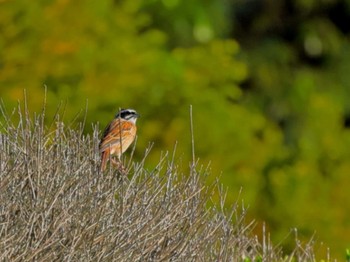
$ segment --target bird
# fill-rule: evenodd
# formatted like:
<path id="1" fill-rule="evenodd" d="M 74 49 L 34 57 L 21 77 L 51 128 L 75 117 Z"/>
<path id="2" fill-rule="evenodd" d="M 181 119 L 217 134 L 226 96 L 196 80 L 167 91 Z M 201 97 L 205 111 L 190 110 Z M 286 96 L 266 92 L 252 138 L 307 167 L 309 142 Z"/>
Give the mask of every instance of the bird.
<path id="1" fill-rule="evenodd" d="M 122 168 L 121 160 L 121 156 L 128 148 L 132 144 L 135 139 L 137 130 L 136 123 L 137 119 L 141 116 L 133 109 L 122 109 L 117 112 L 114 119 L 109 123 L 105 129 L 99 144 L 99 149 L 101 156 L 101 167 L 100 169 L 102 173 L 106 168 L 107 162 L 111 155 L 116 155 L 118 159 L 117 165 Z M 115 161 L 112 158 L 111 161 Z"/>

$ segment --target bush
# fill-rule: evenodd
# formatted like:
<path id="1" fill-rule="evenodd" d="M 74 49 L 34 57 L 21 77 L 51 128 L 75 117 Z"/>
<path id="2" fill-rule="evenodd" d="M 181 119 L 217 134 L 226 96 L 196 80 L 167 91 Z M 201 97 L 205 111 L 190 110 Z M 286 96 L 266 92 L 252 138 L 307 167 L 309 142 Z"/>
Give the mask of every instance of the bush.
<path id="1" fill-rule="evenodd" d="M 121 176 L 111 168 L 104 174 L 99 173 L 99 129 L 96 125 L 92 134 L 83 135 L 83 124 L 68 127 L 56 117 L 51 126 L 44 126 L 45 111 L 31 118 L 28 111 L 19 109 L 19 122 L 15 124 L 3 110 L 2 132 L 0 136 L 0 260 L 23 261 L 77 260 L 82 261 L 158 261 L 162 260 L 181 261 L 280 261 L 295 258 L 299 261 L 314 260 L 311 242 L 302 247 L 299 243 L 291 255 L 283 258 L 281 249 L 272 246 L 266 234 L 262 243 L 252 233 L 254 223 L 245 223 L 246 209 L 240 207 L 237 203 L 229 210 L 224 210 L 225 194 L 217 182 L 207 187 L 204 182 L 207 171 L 191 164 L 187 174 L 180 173 L 174 157 L 167 154 L 161 157 L 158 165 L 153 170 L 147 170 L 144 166 L 149 149 L 146 150 L 145 157 L 139 162 L 123 159 L 129 171 L 129 176 Z M 221 204 L 215 206 L 211 200 L 214 193 L 220 193 Z"/>

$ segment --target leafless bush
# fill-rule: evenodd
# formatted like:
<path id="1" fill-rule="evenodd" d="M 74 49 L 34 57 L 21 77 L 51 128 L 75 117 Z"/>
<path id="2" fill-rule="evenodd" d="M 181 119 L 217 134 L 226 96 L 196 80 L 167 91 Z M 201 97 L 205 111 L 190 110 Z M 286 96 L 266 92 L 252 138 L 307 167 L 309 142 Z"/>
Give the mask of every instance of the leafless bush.
<path id="1" fill-rule="evenodd" d="M 144 166 L 145 158 L 140 162 L 131 162 L 129 166 L 129 176 L 121 176 L 112 168 L 104 174 L 99 173 L 99 156 L 98 152 L 99 132 L 97 127 L 92 134 L 83 135 L 80 128 L 66 128 L 62 122 L 55 121 L 53 127 L 45 127 L 43 113 L 31 118 L 26 109 L 23 115 L 17 110 L 21 119 L 15 125 L 5 113 L 1 122 L 0 147 L 0 261 L 7 261 L 244 261 L 289 261 L 292 256 L 282 257 L 281 250 L 272 246 L 266 238 L 261 244 L 251 232 L 253 225 L 244 221 L 245 209 L 235 204 L 229 211 L 224 208 L 224 192 L 218 184 L 207 186 L 204 182 L 206 170 L 201 171 L 195 166 L 190 165 L 188 174 L 182 174 L 172 158 L 166 155 L 162 157 L 157 167 L 148 171 Z M 306 247 L 297 246 L 293 256 L 299 261 L 314 259 L 311 244 Z M 221 204 L 215 205 L 210 201 L 214 192 L 220 192 Z"/>

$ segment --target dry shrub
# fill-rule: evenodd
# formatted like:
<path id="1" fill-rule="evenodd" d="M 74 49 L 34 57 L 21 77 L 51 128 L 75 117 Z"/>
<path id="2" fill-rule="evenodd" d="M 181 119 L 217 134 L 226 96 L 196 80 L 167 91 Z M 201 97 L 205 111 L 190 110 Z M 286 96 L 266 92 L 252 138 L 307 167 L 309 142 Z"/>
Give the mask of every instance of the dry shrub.
<path id="1" fill-rule="evenodd" d="M 292 255 L 283 257 L 280 248 L 274 248 L 266 238 L 261 244 L 251 232 L 253 225 L 244 223 L 245 209 L 236 205 L 225 211 L 223 190 L 216 184 L 209 186 L 205 185 L 206 170 L 201 171 L 194 165 L 190 165 L 188 174 L 182 174 L 173 159 L 165 155 L 154 170 L 147 170 L 144 166 L 145 157 L 141 162 L 129 161 L 129 176 L 120 176 L 117 171 L 110 168 L 104 175 L 99 172 L 99 156 L 98 152 L 99 132 L 97 127 L 92 134 L 84 135 L 81 128 L 64 127 L 64 123 L 56 119 L 51 127 L 44 125 L 44 113 L 30 117 L 27 110 L 22 114 L 19 108 L 19 122 L 15 124 L 5 112 L 1 121 L 0 152 L 0 261 L 179 261 L 277 261 L 294 259 L 301 260 L 314 260 L 311 245 L 298 246 Z M 210 199 L 215 192 L 221 192 L 221 203 L 214 205 Z"/>

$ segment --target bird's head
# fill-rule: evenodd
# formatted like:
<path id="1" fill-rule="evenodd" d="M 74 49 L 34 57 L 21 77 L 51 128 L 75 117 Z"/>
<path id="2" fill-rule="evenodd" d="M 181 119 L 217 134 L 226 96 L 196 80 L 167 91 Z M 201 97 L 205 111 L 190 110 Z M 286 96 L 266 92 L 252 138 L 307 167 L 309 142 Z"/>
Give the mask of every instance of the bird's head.
<path id="1" fill-rule="evenodd" d="M 119 118 L 136 123 L 137 118 L 141 116 L 133 109 L 122 109 L 116 114 L 116 118 Z"/>

